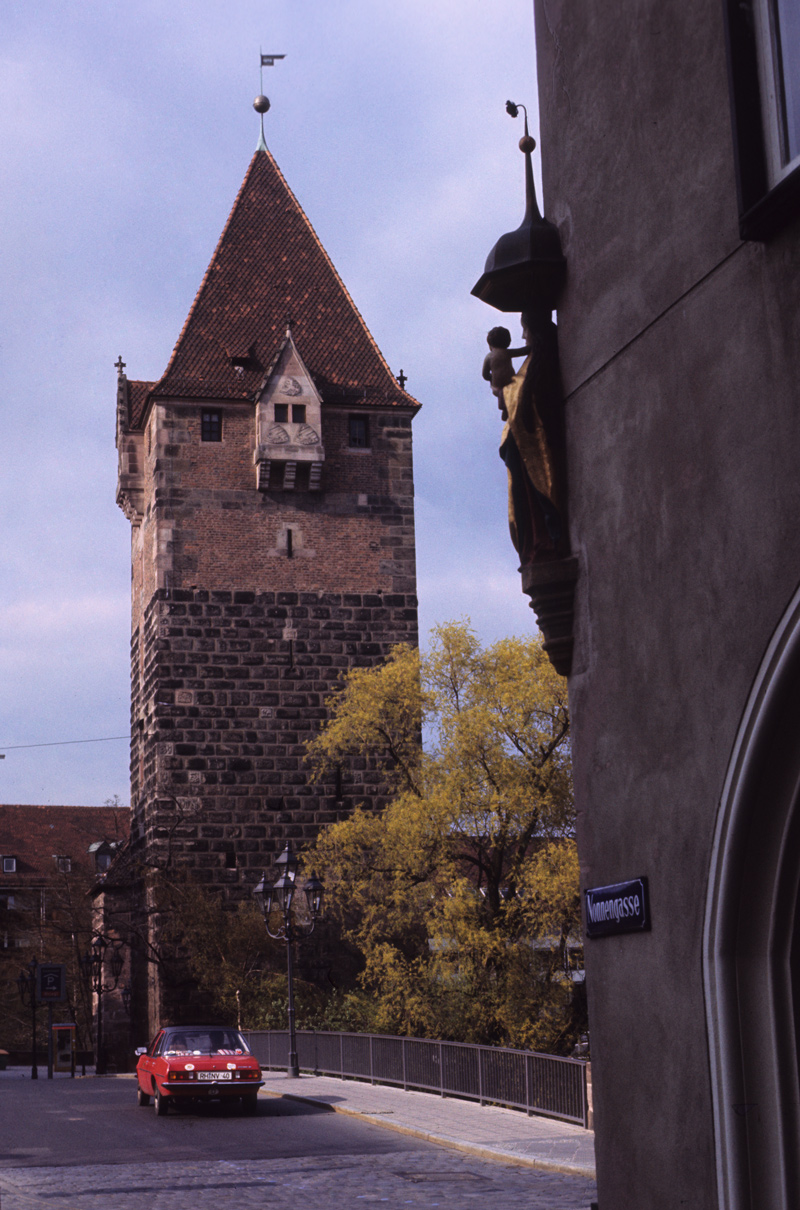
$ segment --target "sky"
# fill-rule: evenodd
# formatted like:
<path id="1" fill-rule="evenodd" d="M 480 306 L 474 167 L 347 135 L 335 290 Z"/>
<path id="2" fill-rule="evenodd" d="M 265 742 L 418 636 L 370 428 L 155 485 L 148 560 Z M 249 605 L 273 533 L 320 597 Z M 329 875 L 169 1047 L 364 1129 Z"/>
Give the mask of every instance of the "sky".
<path id="1" fill-rule="evenodd" d="M 408 389 L 424 405 L 413 426 L 421 638 L 437 623 L 468 617 L 483 642 L 536 632 L 508 535 L 505 471 L 497 452 L 502 422 L 481 371 L 487 329 L 501 321 L 519 338 L 517 317 L 504 318 L 469 294 L 497 237 L 520 224 L 524 210 L 522 124 L 505 113 L 506 98 L 527 104 L 532 132 L 538 138 L 532 0 L 223 0 L 4 0 L 0 22 L 0 157 L 6 184 L 0 199 L 0 460 L 0 753 L 0 802 L 99 805 L 115 796 L 129 802 L 127 743 L 71 741 L 126 736 L 129 730 L 130 526 L 115 504 L 115 361 L 121 353 L 131 378 L 158 379 L 162 374 L 254 151 L 258 135 L 259 51 L 284 53 L 287 58 L 264 71 L 266 141 L 394 372 L 405 371 Z"/>

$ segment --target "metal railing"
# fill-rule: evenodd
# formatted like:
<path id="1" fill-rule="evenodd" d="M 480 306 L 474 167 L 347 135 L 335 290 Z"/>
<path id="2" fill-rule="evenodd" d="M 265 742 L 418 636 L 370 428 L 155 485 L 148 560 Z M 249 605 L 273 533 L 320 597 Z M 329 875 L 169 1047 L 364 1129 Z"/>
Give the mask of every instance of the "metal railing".
<path id="1" fill-rule="evenodd" d="M 587 1064 L 585 1060 L 486 1046 L 381 1035 L 307 1031 L 297 1031 L 299 1068 L 316 1074 L 367 1080 L 411 1089 L 461 1097 L 524 1110 L 588 1127 Z M 279 1069 L 286 1067 L 289 1041 L 288 1031 L 243 1031 L 255 1056 L 264 1068 Z"/>

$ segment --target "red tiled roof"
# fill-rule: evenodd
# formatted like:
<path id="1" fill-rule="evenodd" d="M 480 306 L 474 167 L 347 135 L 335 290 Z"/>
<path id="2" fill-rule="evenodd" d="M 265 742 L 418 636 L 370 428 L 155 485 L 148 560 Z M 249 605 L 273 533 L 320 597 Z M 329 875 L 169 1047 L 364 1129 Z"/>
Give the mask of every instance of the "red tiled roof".
<path id="1" fill-rule="evenodd" d="M 128 397 L 129 423 L 132 428 L 140 427 L 149 393 L 157 384 L 153 382 L 128 380 Z"/>
<path id="2" fill-rule="evenodd" d="M 19 886 L 52 882 L 58 874 L 54 856 L 70 857 L 72 872 L 95 876 L 94 858 L 88 851 L 90 845 L 99 841 L 122 843 L 128 839 L 130 824 L 130 809 L 126 807 L 95 807 L 16 805 L 0 805 L 0 855 L 16 857 L 16 874 L 3 874 L 0 865 L 0 881 L 4 887 Z"/>
<path id="3" fill-rule="evenodd" d="M 289 316 L 296 345 L 325 400 L 383 406 L 420 407 L 417 401 L 399 386 L 317 236 L 269 152 L 256 151 L 162 379 L 156 384 L 130 382 L 131 425 L 141 424 L 149 397 L 173 397 L 252 400 L 283 341 Z M 250 357 L 247 365 L 238 370 L 231 362 L 232 357 Z"/>

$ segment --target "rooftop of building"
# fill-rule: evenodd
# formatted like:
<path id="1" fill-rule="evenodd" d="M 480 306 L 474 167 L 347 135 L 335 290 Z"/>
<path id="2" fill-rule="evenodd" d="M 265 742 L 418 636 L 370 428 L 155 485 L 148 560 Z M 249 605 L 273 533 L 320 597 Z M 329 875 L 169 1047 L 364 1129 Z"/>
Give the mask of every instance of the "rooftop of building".
<path id="1" fill-rule="evenodd" d="M 402 389 L 385 360 L 313 228 L 268 150 L 256 150 L 224 229 L 162 378 L 158 382 L 128 381 L 129 427 L 141 427 L 153 398 L 252 401 L 261 390 L 290 327 L 294 341 L 324 401 L 354 406 L 419 408 L 419 402 Z"/>
<path id="2" fill-rule="evenodd" d="M 104 807 L 0 804 L 0 880 L 4 886 L 30 886 L 50 882 L 61 873 L 80 873 L 90 878 L 102 870 L 98 863 L 98 853 L 107 852 L 111 855 L 128 839 L 130 824 L 130 808 L 123 806 Z"/>

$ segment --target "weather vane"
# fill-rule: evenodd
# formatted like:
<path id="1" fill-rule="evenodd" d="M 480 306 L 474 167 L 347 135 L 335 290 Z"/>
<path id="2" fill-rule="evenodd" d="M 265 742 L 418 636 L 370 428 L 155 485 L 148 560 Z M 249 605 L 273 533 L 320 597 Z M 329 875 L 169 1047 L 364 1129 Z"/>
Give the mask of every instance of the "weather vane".
<path id="1" fill-rule="evenodd" d="M 266 54 L 261 50 L 260 55 L 260 92 L 253 102 L 253 108 L 261 115 L 261 129 L 260 138 L 256 150 L 267 150 L 265 138 L 263 121 L 264 115 L 270 108 L 270 100 L 264 95 L 263 78 L 263 66 L 274 66 L 276 60 L 285 59 L 285 55 L 276 53 Z"/>

